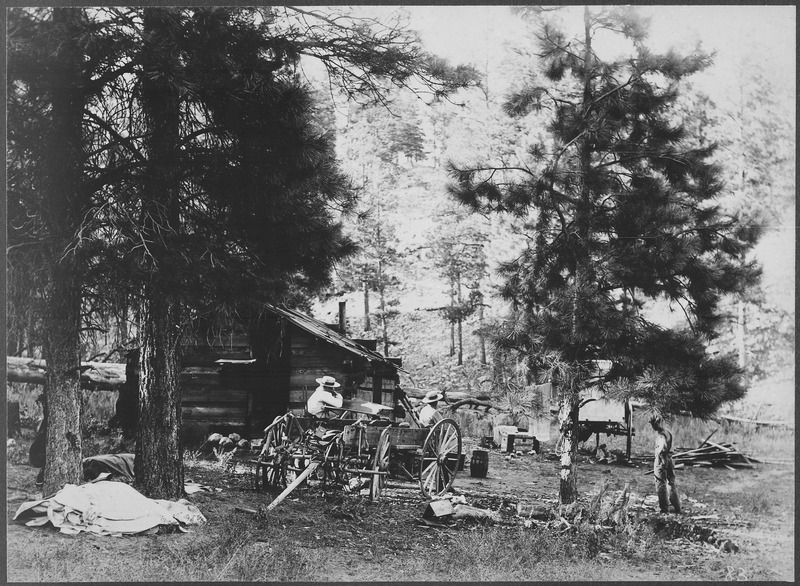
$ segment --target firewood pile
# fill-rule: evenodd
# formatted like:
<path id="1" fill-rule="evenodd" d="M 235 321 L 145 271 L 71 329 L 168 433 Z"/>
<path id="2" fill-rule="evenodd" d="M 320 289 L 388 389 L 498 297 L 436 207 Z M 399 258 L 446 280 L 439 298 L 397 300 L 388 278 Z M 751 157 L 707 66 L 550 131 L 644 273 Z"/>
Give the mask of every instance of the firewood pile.
<path id="1" fill-rule="evenodd" d="M 755 468 L 754 463 L 760 462 L 737 450 L 732 444 L 725 443 L 721 444 L 706 439 L 698 448 L 676 452 L 672 456 L 676 468 L 687 466 L 708 467 L 722 467 L 732 470 L 739 468 Z"/>

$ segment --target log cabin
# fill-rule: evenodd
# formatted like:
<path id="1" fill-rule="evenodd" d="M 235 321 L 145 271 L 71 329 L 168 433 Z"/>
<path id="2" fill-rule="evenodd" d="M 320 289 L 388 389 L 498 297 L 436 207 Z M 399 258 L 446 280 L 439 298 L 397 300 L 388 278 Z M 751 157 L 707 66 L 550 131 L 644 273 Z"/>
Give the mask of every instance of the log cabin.
<path id="1" fill-rule="evenodd" d="M 335 377 L 342 385 L 341 392 L 348 399 L 358 399 L 395 407 L 394 391 L 398 388 L 401 359 L 385 357 L 376 351 L 376 341 L 350 339 L 345 334 L 344 306 L 340 304 L 339 324 L 325 324 L 298 311 L 267 305 L 260 316 L 241 319 L 228 331 L 209 338 L 195 335 L 182 349 L 182 415 L 183 437 L 187 446 L 197 443 L 213 432 L 227 434 L 235 432 L 248 439 L 261 437 L 264 428 L 277 416 L 289 411 L 303 416 L 307 399 L 317 386 L 316 379 L 327 374 Z M 129 432 L 135 429 L 138 392 L 138 349 L 128 354 L 125 384 L 121 386 L 114 419 Z"/>

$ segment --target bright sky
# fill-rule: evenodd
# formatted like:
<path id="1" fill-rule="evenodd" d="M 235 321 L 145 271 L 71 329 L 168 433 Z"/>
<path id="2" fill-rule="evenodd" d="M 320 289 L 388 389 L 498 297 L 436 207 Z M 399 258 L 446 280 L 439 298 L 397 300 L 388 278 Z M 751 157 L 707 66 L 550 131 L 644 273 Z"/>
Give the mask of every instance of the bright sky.
<path id="1" fill-rule="evenodd" d="M 737 64 L 746 54 L 760 63 L 767 78 L 791 100 L 796 99 L 796 10 L 794 6 L 722 5 L 673 5 L 669 6 L 641 6 L 637 9 L 644 17 L 650 17 L 650 34 L 646 45 L 654 51 L 661 52 L 673 48 L 680 53 L 688 53 L 699 43 L 704 52 L 716 52 L 714 65 L 693 78 L 697 87 L 721 105 L 736 86 Z M 489 69 L 500 57 L 503 44 L 520 34 L 520 18 L 507 6 L 417 6 L 405 8 L 411 16 L 411 27 L 418 30 L 429 51 L 447 58 L 454 64 L 468 62 L 483 65 L 489 62 Z M 794 275 L 794 235 L 790 225 L 784 230 L 772 233 L 759 244 L 756 254 L 765 266 L 765 285 L 785 292 L 783 298 L 788 308 L 793 307 Z M 573 35 L 582 33 L 583 6 L 565 7 L 560 12 L 567 33 Z"/>
<path id="2" fill-rule="evenodd" d="M 796 12 L 794 6 L 758 6 L 754 5 L 720 6 L 673 5 L 669 6 L 641 6 L 638 10 L 642 15 L 652 18 L 648 46 L 655 51 L 663 51 L 673 47 L 680 52 L 689 52 L 700 41 L 704 50 L 717 52 L 715 64 L 698 84 L 709 84 L 702 88 L 713 96 L 715 90 L 723 92 L 728 80 L 734 74 L 736 62 L 748 51 L 757 55 L 767 71 L 774 72 L 773 79 L 785 81 L 787 88 L 794 88 L 796 63 Z M 407 8 L 412 17 L 412 27 L 418 30 L 430 51 L 448 58 L 454 63 L 469 61 L 484 63 L 487 51 L 494 51 L 518 30 L 519 19 L 507 6 L 416 6 Z M 562 8 L 562 19 L 571 32 L 580 32 L 583 7 L 571 6 Z"/>

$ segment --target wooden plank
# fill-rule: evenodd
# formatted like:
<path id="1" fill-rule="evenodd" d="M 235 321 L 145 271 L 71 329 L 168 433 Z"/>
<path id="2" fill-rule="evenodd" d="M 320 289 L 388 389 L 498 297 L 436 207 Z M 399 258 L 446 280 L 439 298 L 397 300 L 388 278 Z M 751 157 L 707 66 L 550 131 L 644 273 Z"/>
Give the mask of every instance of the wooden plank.
<path id="1" fill-rule="evenodd" d="M 313 389 L 296 389 L 294 388 L 289 390 L 289 399 L 290 403 L 305 403 L 314 391 Z"/>
<path id="2" fill-rule="evenodd" d="M 199 403 L 242 403 L 247 400 L 247 392 L 243 390 L 227 389 L 217 389 L 212 392 L 206 389 L 196 388 L 184 388 L 182 401 L 184 404 Z"/>
<path id="3" fill-rule="evenodd" d="M 719 429 L 715 429 L 707 436 L 703 442 L 702 441 L 698 447 L 698 448 L 702 448 L 708 441 L 718 430 Z"/>
<path id="4" fill-rule="evenodd" d="M 243 421 L 246 415 L 246 410 L 244 406 L 190 406 L 182 405 L 182 415 L 191 419 L 206 419 L 213 420 L 236 419 L 241 418 Z"/>
<path id="5" fill-rule="evenodd" d="M 407 445 L 411 444 L 421 446 L 430 431 L 429 429 L 423 428 L 411 428 L 394 427 L 388 428 L 390 431 L 390 443 L 393 445 Z"/>
<path id="6" fill-rule="evenodd" d="M 297 346 L 293 345 L 292 350 L 293 356 L 300 359 L 318 358 L 319 357 L 327 358 L 342 359 L 346 354 L 349 358 L 349 353 L 335 346 L 332 346 L 328 344 L 323 344 L 321 345 L 301 345 Z"/>
<path id="7" fill-rule="evenodd" d="M 197 364 L 190 366 L 183 366 L 181 370 L 181 375 L 188 375 L 192 376 L 203 375 L 212 375 L 217 376 L 219 375 L 220 365 L 215 362 L 212 364 Z"/>
<path id="8" fill-rule="evenodd" d="M 244 360 L 252 358 L 249 346 L 230 349 L 217 349 L 211 350 L 207 348 L 186 351 L 182 357 L 181 364 L 183 368 L 192 367 L 213 366 L 216 360 L 224 359 L 237 360 Z"/>
<path id="9" fill-rule="evenodd" d="M 219 373 L 215 371 L 209 372 L 210 371 L 202 372 L 196 371 L 194 372 L 181 372 L 181 380 L 183 384 L 195 384 L 201 386 L 207 386 L 218 385 L 221 383 L 222 379 Z"/>
<path id="10" fill-rule="evenodd" d="M 188 430 L 203 430 L 226 427 L 235 428 L 245 428 L 245 423 L 244 418 L 209 419 L 207 418 L 188 418 L 185 422 L 184 428 Z"/>
<path id="11" fill-rule="evenodd" d="M 317 386 L 316 378 L 321 376 L 316 372 L 297 370 L 293 369 L 289 377 L 289 382 L 290 386 Z"/>
<path id="12" fill-rule="evenodd" d="M 372 398 L 372 390 L 362 390 L 360 387 L 355 394 L 355 399 L 359 400 L 371 402 Z"/>
<path id="13" fill-rule="evenodd" d="M 292 355 L 292 364 L 294 368 L 316 369 L 323 368 L 332 368 L 339 369 L 343 361 L 343 356 L 318 354 L 313 356 L 301 356 L 295 351 Z"/>
<path id="14" fill-rule="evenodd" d="M 333 368 L 317 369 L 293 368 L 292 369 L 290 376 L 299 380 L 308 381 L 312 382 L 302 384 L 312 384 L 316 386 L 319 384 L 315 380 L 325 375 L 333 376 L 335 378 L 341 383 L 344 377 L 342 372 Z"/>

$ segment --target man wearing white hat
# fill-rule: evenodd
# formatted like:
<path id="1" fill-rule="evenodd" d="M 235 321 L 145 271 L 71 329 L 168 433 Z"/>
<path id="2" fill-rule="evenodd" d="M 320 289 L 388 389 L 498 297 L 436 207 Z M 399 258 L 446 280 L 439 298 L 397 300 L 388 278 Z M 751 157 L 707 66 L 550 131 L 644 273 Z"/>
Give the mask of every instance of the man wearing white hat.
<path id="1" fill-rule="evenodd" d="M 423 426 L 431 426 L 433 425 L 443 418 L 436 408 L 438 401 L 443 398 L 443 394 L 437 391 L 429 391 L 421 401 L 424 405 L 420 410 L 418 415 L 420 422 Z"/>
<path id="2" fill-rule="evenodd" d="M 306 408 L 308 413 L 316 417 L 324 417 L 325 413 L 326 407 L 340 408 L 343 403 L 343 396 L 335 390 L 341 386 L 333 377 L 327 375 L 316 379 L 319 385 L 312 395 L 308 398 Z"/>

